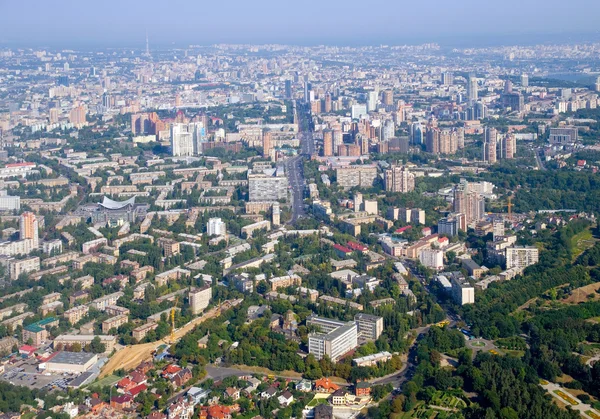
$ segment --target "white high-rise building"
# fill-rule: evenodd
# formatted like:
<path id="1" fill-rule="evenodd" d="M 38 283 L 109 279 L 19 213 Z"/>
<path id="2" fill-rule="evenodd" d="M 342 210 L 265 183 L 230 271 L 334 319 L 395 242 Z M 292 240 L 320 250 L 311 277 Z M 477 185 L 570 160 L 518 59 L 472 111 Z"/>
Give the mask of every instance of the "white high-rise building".
<path id="1" fill-rule="evenodd" d="M 474 74 L 470 74 L 467 81 L 467 95 L 469 102 L 473 102 L 477 101 L 478 97 L 478 84 L 477 79 Z"/>
<path id="2" fill-rule="evenodd" d="M 173 124 L 171 127 L 170 136 L 172 152 L 172 156 L 190 156 L 194 155 L 194 148 L 193 133 L 188 132 L 188 124 Z"/>
<path id="3" fill-rule="evenodd" d="M 225 236 L 226 234 L 226 225 L 222 220 L 221 218 L 210 218 L 208 223 L 207 224 L 207 232 L 208 236 Z"/>
<path id="4" fill-rule="evenodd" d="M 538 262 L 539 258 L 539 251 L 536 247 L 530 246 L 516 246 L 510 247 L 505 249 L 506 269 L 519 268 L 523 269 Z"/>
<path id="5" fill-rule="evenodd" d="M 367 111 L 370 112 L 376 111 L 378 99 L 378 95 L 377 91 L 372 91 L 368 93 L 367 106 Z"/>

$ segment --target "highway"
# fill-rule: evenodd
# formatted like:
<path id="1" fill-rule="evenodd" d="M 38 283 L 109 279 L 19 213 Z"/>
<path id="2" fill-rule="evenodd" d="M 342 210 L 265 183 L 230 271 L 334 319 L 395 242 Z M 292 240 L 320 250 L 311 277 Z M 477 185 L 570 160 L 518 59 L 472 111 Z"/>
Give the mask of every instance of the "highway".
<path id="1" fill-rule="evenodd" d="M 301 154 L 285 161 L 284 164 L 285 171 L 289 181 L 291 197 L 292 217 L 289 223 L 293 223 L 305 215 L 303 198 L 306 185 L 303 170 L 303 162 L 306 157 L 310 157 L 315 151 L 315 144 L 310 122 L 310 116 L 305 105 L 298 105 L 294 104 L 294 110 L 298 118 L 299 131 L 298 135 L 301 147 Z"/>

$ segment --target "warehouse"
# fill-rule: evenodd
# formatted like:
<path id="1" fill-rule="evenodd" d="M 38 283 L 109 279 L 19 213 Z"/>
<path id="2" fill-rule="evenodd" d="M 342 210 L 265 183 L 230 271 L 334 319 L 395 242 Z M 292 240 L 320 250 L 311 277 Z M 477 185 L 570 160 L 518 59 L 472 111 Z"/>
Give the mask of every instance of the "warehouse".
<path id="1" fill-rule="evenodd" d="M 47 372 L 54 372 L 81 373 L 88 371 L 98 360 L 97 354 L 82 352 L 70 352 L 63 351 L 59 352 L 44 364 Z M 43 369 L 43 364 L 40 364 L 40 369 Z"/>

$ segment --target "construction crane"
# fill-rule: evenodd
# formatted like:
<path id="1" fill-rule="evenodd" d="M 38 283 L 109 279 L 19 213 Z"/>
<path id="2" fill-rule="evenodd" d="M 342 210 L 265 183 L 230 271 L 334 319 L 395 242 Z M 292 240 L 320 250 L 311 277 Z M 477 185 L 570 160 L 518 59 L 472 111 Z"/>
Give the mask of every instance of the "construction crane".
<path id="1" fill-rule="evenodd" d="M 171 324 L 170 343 L 173 344 L 175 343 L 175 338 L 174 334 L 175 326 L 175 313 L 178 301 L 178 295 L 176 298 L 173 306 L 170 313 Z"/>

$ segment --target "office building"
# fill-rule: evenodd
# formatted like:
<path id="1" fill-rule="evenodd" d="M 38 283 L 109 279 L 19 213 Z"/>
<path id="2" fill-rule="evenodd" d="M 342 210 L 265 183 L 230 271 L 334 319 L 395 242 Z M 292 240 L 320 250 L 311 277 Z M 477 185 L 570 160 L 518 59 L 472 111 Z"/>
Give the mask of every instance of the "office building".
<path id="1" fill-rule="evenodd" d="M 555 145 L 566 145 L 575 143 L 578 139 L 578 127 L 569 126 L 568 127 L 550 128 L 549 140 L 550 144 Z"/>
<path id="2" fill-rule="evenodd" d="M 326 333 L 313 333 L 309 334 L 309 353 L 314 355 L 317 360 L 321 359 L 326 355 L 330 358 L 332 362 L 337 362 L 342 356 L 355 349 L 358 345 L 358 330 L 355 322 L 348 322 L 338 326 Z"/>
<path id="3" fill-rule="evenodd" d="M 506 269 L 517 268 L 523 269 L 538 262 L 539 258 L 539 251 L 536 247 L 530 246 L 513 246 L 505 249 Z"/>
<path id="4" fill-rule="evenodd" d="M 453 276 L 451 280 L 451 290 L 452 296 L 456 303 L 460 305 L 473 304 L 475 303 L 474 287 L 465 279 L 458 276 Z"/>
<path id="5" fill-rule="evenodd" d="M 524 100 L 523 95 L 517 92 L 509 92 L 502 95 L 502 101 L 505 108 L 509 108 L 513 111 L 522 112 L 524 109 Z"/>
<path id="6" fill-rule="evenodd" d="M 393 90 L 386 90 L 382 92 L 382 102 L 386 107 L 393 106 L 394 101 Z"/>
<path id="7" fill-rule="evenodd" d="M 440 235 L 445 235 L 449 237 L 457 236 L 458 232 L 461 228 L 460 221 L 460 217 L 446 217 L 438 220 L 437 233 Z"/>
<path id="8" fill-rule="evenodd" d="M 197 315 L 206 309 L 210 303 L 212 296 L 212 288 L 208 285 L 203 286 L 205 287 L 199 288 L 191 288 L 189 292 L 189 304 L 193 315 Z"/>
<path id="9" fill-rule="evenodd" d="M 262 173 L 248 173 L 249 195 L 249 200 L 253 202 L 260 201 L 273 201 L 286 200 L 288 191 L 288 180 L 285 175 L 283 167 L 279 167 L 276 169 L 270 169 L 266 170 Z"/>
<path id="10" fill-rule="evenodd" d="M 408 168 L 401 166 L 393 166 L 385 171 L 385 190 L 391 192 L 397 192 L 406 193 L 414 190 L 415 184 L 415 175 L 409 172 Z"/>
<path id="11" fill-rule="evenodd" d="M 292 81 L 288 79 L 286 80 L 285 81 L 285 97 L 288 99 L 292 99 L 293 95 L 292 88 Z"/>
<path id="12" fill-rule="evenodd" d="M 355 315 L 354 319 L 357 325 L 358 335 L 362 338 L 372 340 L 376 340 L 380 337 L 383 332 L 384 323 L 383 322 L 383 317 L 362 313 L 360 313 Z"/>
<path id="13" fill-rule="evenodd" d="M 497 148 L 497 142 L 498 134 L 496 129 L 492 128 L 486 127 L 484 131 L 483 154 L 483 161 L 492 164 L 496 163 L 497 159 L 497 154 L 496 156 Z"/>
<path id="14" fill-rule="evenodd" d="M 226 234 L 226 225 L 222 220 L 221 218 L 210 218 L 207 224 L 207 234 L 209 237 L 212 236 L 225 236 Z"/>
<path id="15" fill-rule="evenodd" d="M 526 74 L 522 74 L 520 78 L 521 80 L 521 86 L 524 87 L 528 87 L 529 85 L 529 76 Z"/>
<path id="16" fill-rule="evenodd" d="M 9 196 L 6 190 L 0 190 L 0 211 L 14 211 L 20 209 L 20 196 Z"/>

